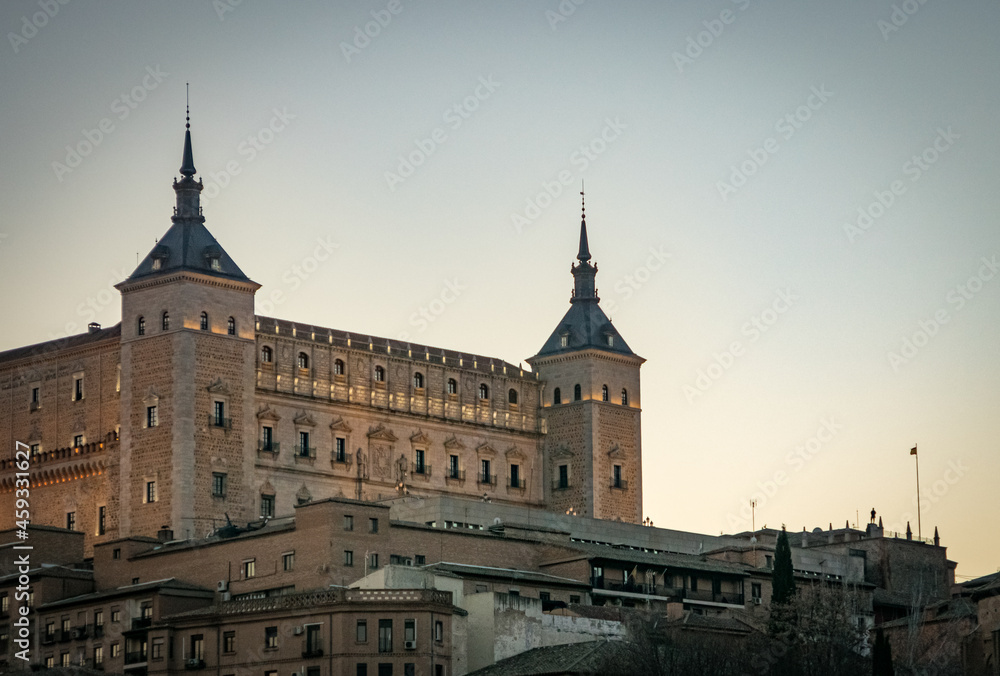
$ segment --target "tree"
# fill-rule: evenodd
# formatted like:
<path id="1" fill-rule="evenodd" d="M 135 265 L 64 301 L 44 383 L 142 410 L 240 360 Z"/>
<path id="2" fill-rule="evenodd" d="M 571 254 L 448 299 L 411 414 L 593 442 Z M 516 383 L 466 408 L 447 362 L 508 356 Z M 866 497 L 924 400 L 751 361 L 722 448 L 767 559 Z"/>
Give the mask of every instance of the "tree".
<path id="1" fill-rule="evenodd" d="M 771 600 L 772 608 L 777 605 L 788 605 L 795 595 L 796 591 L 791 554 L 787 533 L 783 528 L 777 539 L 775 551 L 775 558 L 772 579 L 772 595 Z"/>
<path id="2" fill-rule="evenodd" d="M 879 628 L 876 633 L 872 656 L 873 662 L 873 676 L 894 676 L 894 671 L 891 653 L 891 645 L 884 636 L 883 630 Z"/>

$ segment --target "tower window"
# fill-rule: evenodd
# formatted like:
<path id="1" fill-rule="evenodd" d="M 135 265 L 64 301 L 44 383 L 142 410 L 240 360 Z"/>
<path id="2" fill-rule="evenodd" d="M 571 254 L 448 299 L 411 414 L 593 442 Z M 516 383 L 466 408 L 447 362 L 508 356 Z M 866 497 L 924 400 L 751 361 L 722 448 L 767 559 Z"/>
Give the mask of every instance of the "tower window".
<path id="1" fill-rule="evenodd" d="M 629 404 L 628 393 L 626 388 L 623 388 L 622 391 L 621 397 L 621 401 L 622 405 L 627 405 Z"/>
<path id="2" fill-rule="evenodd" d="M 69 530 L 75 530 L 76 524 L 76 515 L 75 510 L 71 512 L 67 512 L 66 527 Z"/>
<path id="3" fill-rule="evenodd" d="M 98 535 L 104 535 L 106 532 L 106 515 L 107 513 L 106 506 L 102 505 L 98 507 L 97 532 Z"/>
<path id="4" fill-rule="evenodd" d="M 208 316 L 207 312 L 203 311 L 200 316 L 200 330 L 208 330 L 209 326 Z"/>
<path id="5" fill-rule="evenodd" d="M 485 384 L 480 384 L 479 389 L 479 399 L 485 400 L 489 398 L 489 387 Z"/>
<path id="6" fill-rule="evenodd" d="M 146 406 L 146 427 L 149 428 L 156 427 L 158 424 L 158 420 L 157 405 Z"/>
<path id="7" fill-rule="evenodd" d="M 145 334 L 145 320 L 143 316 L 140 316 L 137 321 L 137 334 L 141 336 Z"/>
<path id="8" fill-rule="evenodd" d="M 604 402 L 608 402 L 609 400 L 609 393 L 608 386 L 605 384 L 606 385 L 602 385 L 602 401 Z"/>
<path id="9" fill-rule="evenodd" d="M 453 454 L 449 456 L 449 466 L 448 470 L 449 472 L 448 476 L 453 479 L 457 479 L 461 478 L 460 474 L 459 463 L 459 456 Z"/>
<path id="10" fill-rule="evenodd" d="M 580 384 L 576 384 L 574 387 L 574 401 L 580 401 L 582 398 L 582 390 Z"/>
<path id="11" fill-rule="evenodd" d="M 73 400 L 76 401 L 84 399 L 84 381 L 82 376 L 74 378 L 74 393 Z"/>
<path id="12" fill-rule="evenodd" d="M 511 388 L 508 393 L 508 403 L 514 405 L 518 404 L 518 394 L 515 389 Z"/>
<path id="13" fill-rule="evenodd" d="M 557 488 L 561 489 L 565 489 L 569 487 L 568 466 L 564 464 L 558 466 L 558 481 Z"/>
<path id="14" fill-rule="evenodd" d="M 569 338 L 568 334 L 564 334 L 560 336 L 560 346 L 563 347 L 567 347 L 568 345 L 568 338 Z"/>
<path id="15" fill-rule="evenodd" d="M 415 389 L 424 389 L 424 377 L 422 373 L 418 372 L 413 375 L 413 385 Z"/>
<path id="16" fill-rule="evenodd" d="M 272 363 L 273 359 L 273 353 L 272 349 L 268 346 L 264 346 L 261 351 L 261 359 L 262 363 Z"/>
<path id="17" fill-rule="evenodd" d="M 212 478 L 212 493 L 213 497 L 225 497 L 226 491 L 227 475 L 224 473 L 213 473 Z"/>
<path id="18" fill-rule="evenodd" d="M 146 482 L 145 490 L 144 503 L 151 503 L 156 502 L 157 498 L 156 488 L 156 484 L 155 480 Z"/>
<path id="19" fill-rule="evenodd" d="M 456 379 L 448 379 L 447 384 L 447 393 L 450 395 L 457 395 L 458 390 L 457 383 Z"/>
<path id="20" fill-rule="evenodd" d="M 338 376 L 343 376 L 345 373 L 345 364 L 343 360 L 337 359 L 334 363 L 334 374 Z"/>
<path id="21" fill-rule="evenodd" d="M 557 387 L 553 392 L 553 405 L 557 405 L 561 404 L 561 389 Z"/>
<path id="22" fill-rule="evenodd" d="M 617 488 L 624 488 L 621 473 L 621 465 L 613 465 L 612 487 Z"/>
<path id="23" fill-rule="evenodd" d="M 610 348 L 614 346 L 614 336 L 609 334 L 606 338 L 607 340 L 607 344 Z"/>
<path id="24" fill-rule="evenodd" d="M 236 334 L 236 326 L 234 317 L 229 317 L 227 321 L 227 333 L 232 336 Z"/>
<path id="25" fill-rule="evenodd" d="M 267 495 L 262 494 L 260 497 L 260 515 L 262 518 L 269 517 L 273 517 L 275 512 L 275 497 L 273 494 Z"/>
<path id="26" fill-rule="evenodd" d="M 169 318 L 169 314 L 167 311 L 163 311 L 161 319 L 161 327 L 163 331 L 169 330 L 170 322 Z"/>
<path id="27" fill-rule="evenodd" d="M 385 369 L 381 366 L 376 366 L 374 369 L 374 380 L 377 382 L 385 382 Z"/>
<path id="28" fill-rule="evenodd" d="M 221 261 L 219 257 L 211 257 L 209 260 L 210 264 L 210 268 L 214 271 L 221 271 Z"/>
<path id="29" fill-rule="evenodd" d="M 297 364 L 299 369 L 305 370 L 309 368 L 309 358 L 307 354 L 303 352 L 299 352 L 297 360 Z"/>

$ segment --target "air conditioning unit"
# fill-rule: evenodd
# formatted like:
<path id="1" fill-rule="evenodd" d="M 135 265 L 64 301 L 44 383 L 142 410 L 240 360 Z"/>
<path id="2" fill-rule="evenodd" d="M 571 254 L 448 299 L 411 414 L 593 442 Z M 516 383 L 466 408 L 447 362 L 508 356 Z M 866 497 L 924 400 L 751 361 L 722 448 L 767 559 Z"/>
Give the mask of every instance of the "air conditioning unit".
<path id="1" fill-rule="evenodd" d="M 294 634 L 297 635 L 302 635 L 304 632 L 304 628 L 301 626 L 296 626 L 294 629 Z"/>
<path id="2" fill-rule="evenodd" d="M 405 641 L 404 644 L 404 649 L 409 650 L 415 650 L 416 648 L 416 641 Z"/>
<path id="3" fill-rule="evenodd" d="M 762 601 L 762 599 L 760 598 L 754 598 L 752 599 L 753 605 L 761 605 Z"/>
<path id="4" fill-rule="evenodd" d="M 228 590 L 228 582 L 225 580 L 220 580 L 217 584 L 217 592 L 224 592 Z"/>

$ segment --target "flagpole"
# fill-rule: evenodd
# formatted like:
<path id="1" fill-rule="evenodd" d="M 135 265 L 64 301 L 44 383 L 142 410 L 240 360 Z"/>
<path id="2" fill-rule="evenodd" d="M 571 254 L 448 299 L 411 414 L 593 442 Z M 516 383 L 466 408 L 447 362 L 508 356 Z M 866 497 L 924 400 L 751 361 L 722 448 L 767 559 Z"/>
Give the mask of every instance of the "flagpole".
<path id="1" fill-rule="evenodd" d="M 917 452 L 917 444 L 913 448 L 913 455 L 915 456 L 916 478 L 917 485 L 918 511 L 918 538 L 922 538 L 921 513 L 921 508 L 919 486 L 919 456 Z"/>

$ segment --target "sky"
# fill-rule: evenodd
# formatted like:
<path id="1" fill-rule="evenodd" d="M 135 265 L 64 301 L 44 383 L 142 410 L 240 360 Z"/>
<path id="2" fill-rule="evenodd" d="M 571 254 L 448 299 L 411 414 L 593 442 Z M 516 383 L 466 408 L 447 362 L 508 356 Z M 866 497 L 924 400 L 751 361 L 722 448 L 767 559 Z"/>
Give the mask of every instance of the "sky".
<path id="1" fill-rule="evenodd" d="M 585 182 L 588 227 L 602 305 L 632 349 L 648 360 L 642 368 L 644 513 L 658 526 L 713 534 L 785 525 L 792 531 L 866 522 L 873 506 L 890 531 L 918 530 L 913 445 L 919 446 L 922 535 L 937 528 L 961 579 L 1000 570 L 1000 353 L 1000 201 L 996 112 L 1000 107 L 1000 3 L 984 0 L 655 2 L 579 0 L 482 1 L 372 0 L 344 3 L 207 0 L 169 3 L 7 0 L 0 5 L 0 118 L 0 288 L 0 351 L 82 331 L 90 320 L 109 326 L 120 320 L 120 297 L 114 289 L 169 227 L 182 148 L 186 83 L 190 83 L 191 128 L 207 226 L 247 275 L 259 283 L 257 314 L 520 361 L 535 355 L 568 307 L 580 220 L 580 185 Z"/>

